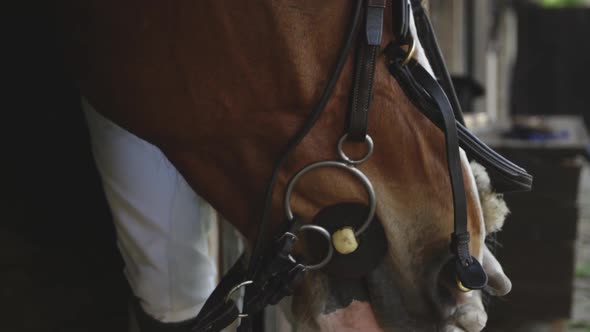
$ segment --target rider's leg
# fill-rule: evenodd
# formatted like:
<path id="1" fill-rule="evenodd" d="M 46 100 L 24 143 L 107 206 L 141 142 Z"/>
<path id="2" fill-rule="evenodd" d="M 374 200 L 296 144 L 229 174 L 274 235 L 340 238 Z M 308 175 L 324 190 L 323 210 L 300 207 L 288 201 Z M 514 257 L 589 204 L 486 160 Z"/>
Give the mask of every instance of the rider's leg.
<path id="1" fill-rule="evenodd" d="M 104 190 L 111 209 L 117 232 L 118 245 L 125 263 L 125 274 L 139 303 L 136 307 L 141 309 L 137 315 L 145 322 L 172 326 L 195 317 L 215 285 L 217 272 L 213 261 L 208 252 L 208 231 L 213 210 L 208 203 L 195 194 L 183 178 L 158 148 L 140 139 L 97 113 L 84 99 L 83 108 L 87 118 L 95 161 L 102 179 Z M 142 332 L 151 329 L 143 328 Z"/>

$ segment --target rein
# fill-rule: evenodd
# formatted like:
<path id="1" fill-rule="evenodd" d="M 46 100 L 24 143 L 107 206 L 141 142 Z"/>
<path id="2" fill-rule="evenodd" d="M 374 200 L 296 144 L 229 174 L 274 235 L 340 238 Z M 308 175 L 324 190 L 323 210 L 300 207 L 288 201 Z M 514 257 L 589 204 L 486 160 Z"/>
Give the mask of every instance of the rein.
<path id="1" fill-rule="evenodd" d="M 373 149 L 373 142 L 367 132 L 369 112 L 373 95 L 373 83 L 377 58 L 381 50 L 386 0 L 354 0 L 350 23 L 332 73 L 319 100 L 301 127 L 284 148 L 272 171 L 265 194 L 264 207 L 255 245 L 248 262 L 245 253 L 223 277 L 196 318 L 190 321 L 191 331 L 200 332 L 220 331 L 241 317 L 239 332 L 253 331 L 253 316 L 261 312 L 266 306 L 278 303 L 283 297 L 292 295 L 296 286 L 309 270 L 323 269 L 341 271 L 338 267 L 330 266 L 356 256 L 359 252 L 375 261 L 384 256 L 387 245 L 383 231 L 375 220 L 375 194 L 371 182 L 356 166 L 369 159 Z M 503 192 L 531 190 L 532 178 L 525 170 L 508 161 L 481 142 L 465 128 L 459 103 L 429 20 L 419 0 L 392 0 L 394 39 L 382 50 L 388 62 L 389 70 L 418 109 L 444 132 L 447 164 L 453 197 L 454 231 L 451 236 L 450 249 L 455 257 L 455 268 L 459 289 L 466 291 L 483 288 L 487 282 L 487 277 L 480 263 L 469 252 L 469 234 L 467 228 L 467 203 L 460 159 L 460 146 L 464 149 L 469 157 L 480 162 L 487 168 Z M 321 161 L 308 165 L 293 176 L 287 187 L 284 203 L 287 220 L 270 245 L 263 240 L 268 238 L 273 193 L 279 171 L 286 162 L 289 155 L 314 126 L 331 96 L 356 39 L 358 39 L 356 54 L 351 107 L 348 113 L 345 132 L 338 144 L 339 161 Z M 369 200 L 369 207 L 342 206 L 355 215 L 366 213 L 361 223 L 345 223 L 333 229 L 321 223 L 304 223 L 290 208 L 290 197 L 295 184 L 301 176 L 314 169 L 323 167 L 335 167 L 351 172 L 365 187 Z M 290 255 L 299 233 L 304 231 L 319 233 L 328 243 L 327 253 L 320 262 L 309 266 L 299 263 Z M 410 32 L 410 13 L 413 12 L 420 40 L 424 41 L 426 54 L 438 79 L 433 78 L 413 57 L 416 43 Z M 352 159 L 345 154 L 342 145 L 348 141 L 367 144 L 367 152 L 361 159 Z M 357 239 L 371 235 L 377 239 L 376 249 L 359 247 Z M 336 244 L 336 238 L 344 237 L 358 246 L 345 250 Z M 242 312 L 231 295 L 245 287 Z M 366 263 L 361 269 L 360 275 L 368 273 L 374 266 Z"/>

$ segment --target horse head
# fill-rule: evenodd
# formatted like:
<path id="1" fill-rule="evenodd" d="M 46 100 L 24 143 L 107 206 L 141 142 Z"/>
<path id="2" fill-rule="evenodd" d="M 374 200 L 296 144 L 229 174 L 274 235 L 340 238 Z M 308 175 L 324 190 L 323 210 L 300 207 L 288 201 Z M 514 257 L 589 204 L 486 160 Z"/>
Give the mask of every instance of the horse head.
<path id="1" fill-rule="evenodd" d="M 295 134 L 321 96 L 335 63 L 350 20 L 352 5 L 341 1 L 275 1 L 239 2 L 218 0 L 162 2 L 131 1 L 122 7 L 112 0 L 70 5 L 85 23 L 73 46 L 74 59 L 84 58 L 86 62 L 75 61 L 82 92 L 101 113 L 161 148 L 195 190 L 241 231 L 251 246 L 255 245 L 258 224 L 263 213 L 265 189 L 273 166 L 286 143 Z M 294 294 L 293 311 L 303 329 L 329 331 L 436 331 L 481 331 L 487 319 L 481 293 L 503 295 L 510 291 L 510 282 L 485 243 L 486 236 L 500 229 L 507 209 L 494 194 L 484 169 L 479 166 L 471 167 L 465 154 L 461 154 L 461 166 L 466 195 L 470 253 L 481 263 L 489 278 L 486 290 L 461 290 L 449 262 L 453 260 L 449 247 L 454 215 L 443 132 L 420 112 L 388 70 L 386 61 L 379 55 L 375 70 L 374 95 L 367 130 L 375 145 L 370 158 L 357 167 L 371 182 L 376 205 L 374 223 L 385 242 L 378 255 L 359 258 L 370 261 L 371 270 L 353 278 L 321 270 L 309 272 Z M 279 229 L 285 220 L 285 192 L 295 174 L 308 165 L 327 160 L 341 161 L 339 152 L 356 159 L 369 153 L 367 144 L 342 141 L 353 80 L 353 56 L 349 56 L 320 117 L 278 171 L 272 194 L 270 234 Z M 327 227 L 343 218 L 364 214 L 369 203 L 366 185 L 344 167 L 322 167 L 306 173 L 294 184 L 287 203 L 303 224 L 322 223 Z M 296 248 L 295 258 L 311 262 L 324 256 L 327 247 L 310 235 L 309 241 Z M 422 46 L 418 41 L 414 58 L 430 71 Z M 395 38 L 387 28 L 383 35 L 383 45 Z M 360 238 L 359 249 L 369 245 L 373 238 Z M 395 21 L 386 10 L 385 27 Z M 336 271 L 356 270 L 352 262 Z M 412 23 L 414 39 L 419 40 Z"/>

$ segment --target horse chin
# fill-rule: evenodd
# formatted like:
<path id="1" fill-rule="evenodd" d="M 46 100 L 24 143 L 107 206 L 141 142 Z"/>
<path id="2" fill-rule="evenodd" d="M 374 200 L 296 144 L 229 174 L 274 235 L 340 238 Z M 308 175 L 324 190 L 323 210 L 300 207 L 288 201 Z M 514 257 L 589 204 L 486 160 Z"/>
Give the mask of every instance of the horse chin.
<path id="1" fill-rule="evenodd" d="M 421 322 L 415 320 L 411 320 L 403 322 L 398 322 L 392 325 L 383 325 L 377 317 L 372 305 L 367 302 L 363 302 L 354 300 L 345 308 L 339 309 L 329 313 L 320 315 L 316 320 L 319 331 L 337 331 L 354 332 L 358 331 L 369 332 L 427 331 L 456 332 L 477 332 L 482 330 L 485 326 L 487 319 L 487 315 L 485 311 L 472 305 L 466 305 L 458 308 L 452 316 L 446 321 L 440 324 Z"/>
<path id="2" fill-rule="evenodd" d="M 381 328 L 369 303 L 353 300 L 347 307 L 325 314 L 318 316 L 317 323 L 321 331 L 349 331 L 384 332 L 385 330 Z"/>
<path id="3" fill-rule="evenodd" d="M 314 295 L 303 297 L 307 300 L 299 305 L 299 315 L 304 309 L 307 323 L 299 325 L 307 326 L 298 330 L 308 332 L 314 331 L 375 332 L 419 331 L 427 332 L 442 331 L 480 332 L 485 326 L 487 317 L 481 298 L 481 292 L 473 291 L 468 293 L 454 292 L 448 296 L 433 298 L 433 293 L 437 293 L 436 286 L 428 279 L 420 286 L 403 286 L 394 272 L 390 259 L 386 259 L 377 268 L 360 279 L 349 280 L 318 273 L 312 279 L 306 292 Z M 430 292 L 423 292 L 425 288 L 434 289 Z"/>
<path id="4" fill-rule="evenodd" d="M 319 331 L 340 331 L 351 332 L 355 331 L 372 332 L 424 331 L 459 332 L 470 332 L 481 331 L 485 326 L 487 319 L 487 314 L 482 310 L 471 305 L 459 307 L 451 317 L 447 321 L 440 324 L 436 324 L 414 321 L 399 322 L 393 325 L 385 326 L 381 324 L 376 316 L 371 304 L 367 302 L 363 302 L 354 300 L 346 308 L 338 309 L 332 312 L 318 316 L 316 320 Z"/>
<path id="5" fill-rule="evenodd" d="M 474 304 L 467 304 L 458 307 L 453 315 L 449 319 L 445 325 L 441 330 L 444 332 L 448 331 L 475 332 L 481 331 L 485 327 L 487 320 L 487 314 L 484 309 Z"/>

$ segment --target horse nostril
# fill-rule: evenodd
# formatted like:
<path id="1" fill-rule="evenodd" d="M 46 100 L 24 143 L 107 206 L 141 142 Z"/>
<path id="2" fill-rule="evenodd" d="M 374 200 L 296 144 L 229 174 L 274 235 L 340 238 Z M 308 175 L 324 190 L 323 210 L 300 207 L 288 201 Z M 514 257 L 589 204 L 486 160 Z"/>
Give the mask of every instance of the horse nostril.
<path id="1" fill-rule="evenodd" d="M 454 260 L 450 258 L 443 266 L 439 274 L 438 279 L 440 285 L 444 286 L 447 290 L 456 289 L 457 287 L 456 274 Z"/>
<path id="2" fill-rule="evenodd" d="M 455 268 L 454 267 L 454 260 L 450 259 L 443 264 L 442 267 L 435 276 L 436 278 L 434 300 L 435 304 L 439 307 L 439 310 L 443 316 L 447 316 L 456 303 L 455 294 L 457 292 Z"/>
<path id="3" fill-rule="evenodd" d="M 438 295 L 441 300 L 445 300 L 442 302 L 449 302 L 451 301 L 453 297 L 449 287 L 446 284 L 439 280 L 439 282 L 437 285 L 437 291 Z"/>

